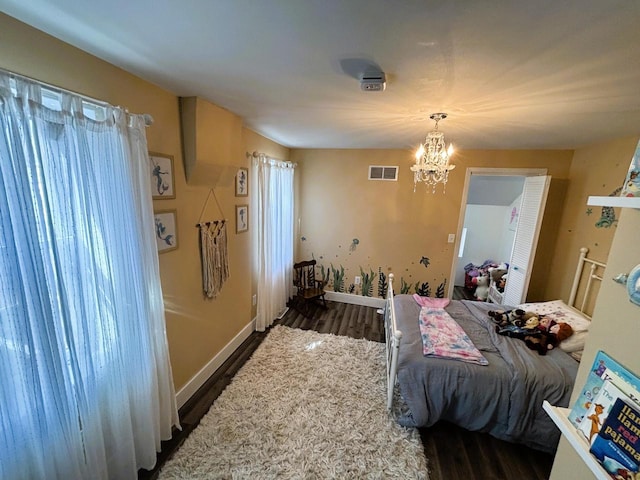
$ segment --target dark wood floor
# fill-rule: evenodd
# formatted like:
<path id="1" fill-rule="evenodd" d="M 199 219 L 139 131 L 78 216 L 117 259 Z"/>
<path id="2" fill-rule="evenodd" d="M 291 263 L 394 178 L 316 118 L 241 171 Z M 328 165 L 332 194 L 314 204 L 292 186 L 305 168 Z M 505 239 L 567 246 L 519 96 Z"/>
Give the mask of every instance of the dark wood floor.
<path id="1" fill-rule="evenodd" d="M 454 286 L 454 289 L 452 299 L 457 300 L 475 300 L 475 296 L 473 291 L 466 288 L 462 286 Z"/>
<path id="2" fill-rule="evenodd" d="M 535 451 L 520 445 L 511 444 L 494 438 L 487 434 L 471 432 L 446 422 L 441 422 L 429 428 L 419 429 L 425 454 L 428 460 L 430 480 L 450 480 L 454 479 L 477 480 L 497 479 L 540 480 L 548 479 L 553 460 L 551 455 Z M 157 478 L 160 467 L 179 447 L 187 436 L 196 426 L 218 396 L 230 382 L 235 374 L 250 357 L 268 333 L 254 332 L 231 356 L 202 387 L 179 411 L 183 431 L 175 434 L 173 439 L 162 444 L 162 451 L 158 456 L 158 463 L 153 471 L 140 470 L 138 478 L 144 480 Z M 305 311 L 306 316 L 292 308 L 277 324 L 308 330 L 367 339 L 380 342 L 384 341 L 382 317 L 375 308 L 327 301 L 328 309 L 313 306 Z"/>

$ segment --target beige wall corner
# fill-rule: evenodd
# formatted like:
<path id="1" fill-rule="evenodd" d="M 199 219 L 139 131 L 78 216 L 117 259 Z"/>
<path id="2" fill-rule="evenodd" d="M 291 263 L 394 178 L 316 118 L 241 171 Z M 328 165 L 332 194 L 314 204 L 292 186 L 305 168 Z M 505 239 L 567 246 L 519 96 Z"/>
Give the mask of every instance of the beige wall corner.
<path id="1" fill-rule="evenodd" d="M 562 299 L 567 302 L 579 254 L 579 248 L 584 247 L 589 248 L 589 257 L 606 263 L 611 244 L 617 229 L 617 220 L 621 209 L 615 209 L 587 206 L 587 198 L 592 195 L 610 195 L 622 186 L 638 141 L 638 137 L 627 137 L 579 149 L 574 153 L 562 211 L 557 212 L 556 221 L 549 226 L 553 234 L 548 243 L 548 252 L 553 252 L 552 259 L 547 265 L 553 265 L 552 269 L 541 277 L 545 279 L 543 299 Z M 606 214 L 614 214 L 616 221 L 610 222 Z M 548 202 L 547 210 L 557 208 Z M 588 311 L 594 310 L 592 304 Z"/>

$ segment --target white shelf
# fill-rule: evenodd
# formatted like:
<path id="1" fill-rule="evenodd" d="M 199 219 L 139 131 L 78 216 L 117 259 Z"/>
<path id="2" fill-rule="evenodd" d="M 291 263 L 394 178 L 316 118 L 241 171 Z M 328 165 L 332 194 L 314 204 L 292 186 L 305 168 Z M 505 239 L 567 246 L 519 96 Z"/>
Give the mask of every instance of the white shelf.
<path id="1" fill-rule="evenodd" d="M 589 196 L 588 198 L 587 205 L 594 206 L 603 206 L 616 207 L 631 208 L 640 209 L 640 197 L 630 197 L 608 196 Z"/>
<path id="2" fill-rule="evenodd" d="M 593 455 L 589 451 L 589 444 L 578 434 L 576 429 L 568 418 L 571 409 L 553 406 L 545 400 L 543 403 L 543 408 L 549 415 L 561 432 L 595 476 L 599 480 L 611 480 L 610 476 Z"/>

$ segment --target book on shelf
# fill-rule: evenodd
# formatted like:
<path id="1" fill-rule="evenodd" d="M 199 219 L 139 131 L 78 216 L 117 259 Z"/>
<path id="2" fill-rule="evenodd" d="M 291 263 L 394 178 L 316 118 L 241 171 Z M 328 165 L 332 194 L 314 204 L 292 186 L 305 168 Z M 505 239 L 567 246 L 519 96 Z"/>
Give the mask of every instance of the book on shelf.
<path id="1" fill-rule="evenodd" d="M 590 452 L 600 461 L 604 469 L 614 478 L 637 478 L 633 474 L 639 470 L 640 460 L 640 408 L 633 402 L 629 403 L 621 398 L 617 398 L 608 416 L 590 448 Z"/>
<path id="2" fill-rule="evenodd" d="M 617 384 L 623 382 L 630 385 L 635 392 L 640 392 L 640 378 L 611 357 L 601 349 L 596 355 L 584 386 L 574 403 L 569 415 L 569 420 L 577 429 L 586 417 L 587 412 L 598 395 L 605 381 L 609 379 Z M 638 393 L 626 393 L 634 400 L 638 400 Z M 621 388 L 623 385 L 616 385 Z"/>
<path id="3" fill-rule="evenodd" d="M 632 397 L 637 399 L 639 393 L 631 385 L 624 381 L 616 374 L 612 374 L 611 378 L 605 380 L 603 384 L 595 398 L 591 403 L 584 416 L 583 421 L 579 424 L 577 428 L 582 437 L 591 444 L 602 427 L 608 416 L 614 404 L 617 399 L 622 399 L 628 403 L 633 403 Z"/>

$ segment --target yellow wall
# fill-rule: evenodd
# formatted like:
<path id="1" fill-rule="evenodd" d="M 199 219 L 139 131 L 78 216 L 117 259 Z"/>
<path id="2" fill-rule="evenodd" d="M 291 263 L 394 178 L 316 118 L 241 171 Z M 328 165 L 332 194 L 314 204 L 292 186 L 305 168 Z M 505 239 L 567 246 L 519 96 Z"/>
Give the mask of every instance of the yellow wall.
<path id="1" fill-rule="evenodd" d="M 176 199 L 154 201 L 154 209 L 177 209 L 179 249 L 160 255 L 161 279 L 166 309 L 167 331 L 175 386 L 178 391 L 238 334 L 254 317 L 251 300 L 252 293 L 250 243 L 252 232 L 235 234 L 235 204 L 249 203 L 250 197 L 235 197 L 233 181 L 216 186 L 215 193 L 225 217 L 231 221 L 229 231 L 230 277 L 216 300 L 205 299 L 202 293 L 197 224 L 209 191 L 208 186 L 191 186 L 186 183 L 182 153 L 179 108 L 179 99 L 175 95 L 0 13 L 0 67 L 24 75 L 118 105 L 125 106 L 130 112 L 149 113 L 154 117 L 154 123 L 147 131 L 149 150 L 174 155 Z M 244 128 L 241 152 L 259 150 L 283 159 L 289 157 L 287 149 Z M 221 216 L 213 198 L 210 198 L 202 220 L 210 220 Z M 249 161 L 243 154 L 239 159 L 227 159 L 231 165 L 249 166 Z"/>
<path id="2" fill-rule="evenodd" d="M 413 193 L 413 178 L 409 168 L 413 160 L 412 152 L 405 150 L 292 150 L 291 158 L 298 163 L 301 195 L 299 211 L 300 227 L 297 237 L 297 260 L 314 257 L 325 267 L 345 267 L 345 289 L 360 272 L 360 267 L 367 273 L 373 272 L 377 275 L 379 266 L 385 275 L 392 271 L 396 277 L 396 289 L 400 289 L 401 277 L 408 283 L 429 282 L 431 293 L 446 279 L 448 286 L 454 244 L 447 243 L 448 233 L 456 233 L 465 177 L 465 169 L 471 167 L 546 168 L 553 179 L 549 198 L 552 204 L 562 198 L 569 175 L 572 151 L 458 151 L 454 158 L 456 169 L 452 172 L 444 195 L 440 186 L 434 195 L 421 184 Z M 547 212 L 541 235 L 538 257 L 548 261 L 548 244 L 552 243 L 561 212 L 557 205 L 552 205 Z M 399 166 L 398 181 L 371 181 L 367 179 L 369 165 Z M 533 274 L 529 297 L 541 297 L 545 282 L 535 276 L 546 273 L 546 267 L 539 261 Z M 419 262 L 423 256 L 431 259 L 428 268 Z M 360 240 L 354 250 L 350 247 L 354 238 Z M 374 283 L 374 297 L 377 293 L 377 279 Z"/>
<path id="3" fill-rule="evenodd" d="M 548 276 L 545 292 L 545 299 L 562 298 L 567 302 L 580 247 L 589 247 L 589 257 L 606 263 L 611 244 L 618 225 L 596 227 L 602 215 L 603 207 L 595 207 L 587 206 L 587 198 L 592 195 L 607 196 L 622 186 L 638 141 L 638 137 L 627 137 L 576 150 L 571 164 L 570 177 L 561 219 L 555 226 L 554 244 L 550 245 L 549 251 L 553 251 L 553 273 Z M 615 217 L 620 216 L 620 208 L 614 208 Z"/>

